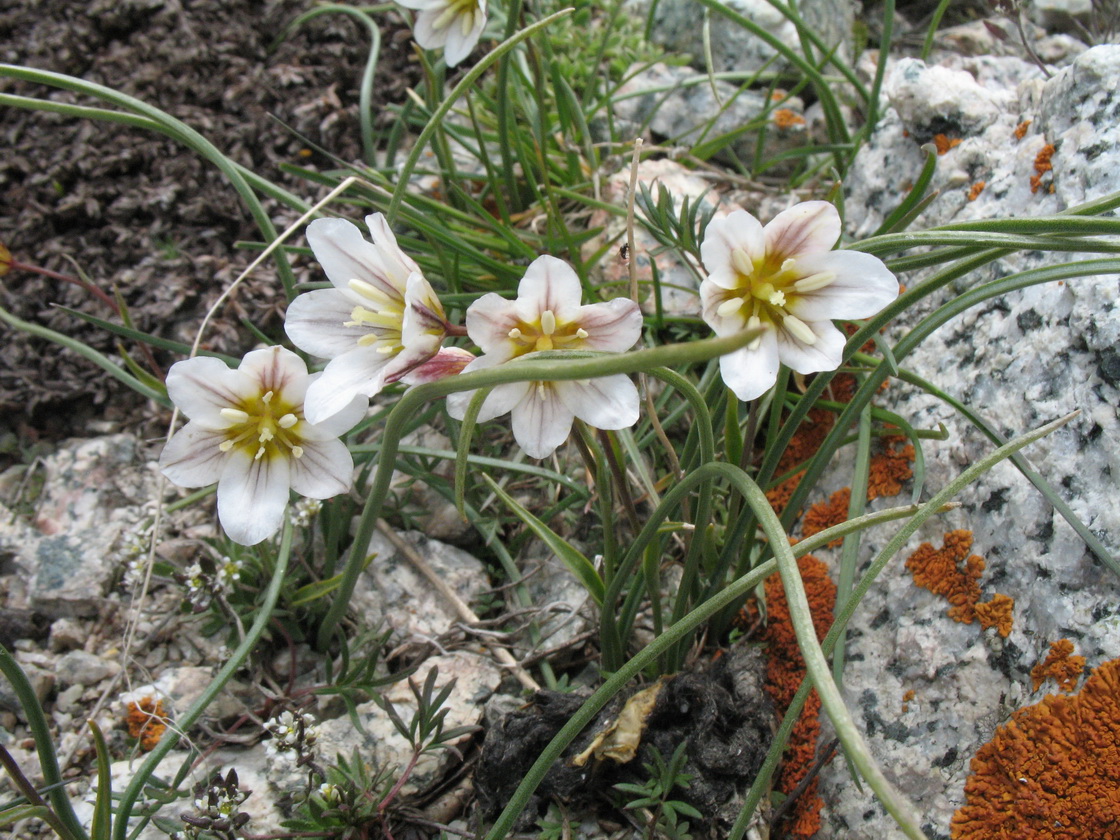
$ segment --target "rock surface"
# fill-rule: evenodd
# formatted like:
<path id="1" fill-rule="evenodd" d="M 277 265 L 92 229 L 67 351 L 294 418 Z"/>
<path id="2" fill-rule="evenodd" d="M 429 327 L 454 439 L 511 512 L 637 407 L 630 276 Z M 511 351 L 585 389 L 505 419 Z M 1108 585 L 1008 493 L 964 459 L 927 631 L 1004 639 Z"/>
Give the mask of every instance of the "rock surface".
<path id="1" fill-rule="evenodd" d="M 1026 479 L 1009 464 L 1002 464 L 961 493 L 962 509 L 927 523 L 871 590 L 851 624 L 844 691 L 878 761 L 923 814 L 928 837 L 947 838 L 950 816 L 962 804 L 969 759 L 1013 710 L 1056 687 L 1047 683 L 1034 695 L 1029 670 L 1044 659 L 1052 642 L 1068 637 L 1091 667 L 1120 655 L 1120 613 L 1115 602 L 1116 580 Z M 969 73 L 905 59 L 894 65 L 884 89 L 890 110 L 848 178 L 849 227 L 856 238 L 869 235 L 901 197 L 899 186 L 916 177 L 923 155 L 918 146 L 940 131 L 962 140 L 938 159 L 934 188 L 942 190 L 915 227 L 998 217 L 1053 215 L 1120 189 L 1120 96 L 1111 82 L 1120 75 L 1120 45 L 1089 49 L 1046 83 L 1025 66 L 1008 75 L 1018 87 L 981 87 Z M 1120 278 L 1087 274 L 1013 292 L 970 309 L 936 331 L 900 363 L 975 409 L 1004 438 L 1014 437 L 1073 410 L 1082 412 L 1072 423 L 1024 451 L 1028 459 L 1115 557 L 1120 547 L 1120 501 L 1114 492 L 1120 468 L 1120 393 L 1116 349 L 1120 334 Z M 988 563 L 981 582 L 985 600 L 998 593 L 1014 598 L 1013 628 L 1008 638 L 948 619 L 946 600 L 916 586 L 902 562 L 924 540 L 938 547 L 946 530 L 972 529 L 975 551 Z M 926 442 L 925 499 L 995 447 L 949 406 L 916 390 L 894 384 L 879 402 L 921 428 L 948 427 L 949 440 Z M 827 804 L 821 838 L 894 838 L 903 836 L 881 809 L 854 788 L 842 761 L 833 761 L 822 773 L 822 793 Z M 1006 257 L 968 274 L 907 315 L 906 325 L 966 289 L 1019 271 L 1094 256 L 1033 251 Z M 861 555 L 868 561 L 893 533 L 890 528 L 866 535 Z M 1037 170 L 1038 153 L 1050 144 L 1052 169 Z M 975 200 L 969 200 L 970 184 L 987 182 Z M 1032 121 L 1020 139 L 1014 130 L 1026 120 Z M 905 280 L 915 287 L 933 271 Z"/>

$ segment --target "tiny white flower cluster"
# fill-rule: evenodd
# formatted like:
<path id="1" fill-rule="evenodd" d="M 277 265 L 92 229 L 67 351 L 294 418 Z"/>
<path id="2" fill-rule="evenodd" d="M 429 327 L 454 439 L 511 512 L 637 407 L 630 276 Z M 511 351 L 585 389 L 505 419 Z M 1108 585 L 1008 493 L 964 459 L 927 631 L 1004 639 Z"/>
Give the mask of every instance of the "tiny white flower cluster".
<path id="1" fill-rule="evenodd" d="M 126 589 L 131 590 L 141 586 L 145 575 L 146 562 L 150 547 L 152 520 L 148 519 L 135 524 L 123 531 L 114 557 L 125 568 L 121 582 Z"/>
<path id="2" fill-rule="evenodd" d="M 233 584 L 240 580 L 240 576 L 243 564 L 240 560 L 236 560 L 228 556 L 223 556 L 218 563 L 215 576 L 215 582 L 222 591 L 227 591 L 232 588 Z"/>
<path id="3" fill-rule="evenodd" d="M 321 500 L 309 498 L 301 498 L 292 506 L 289 517 L 294 527 L 299 528 L 306 528 L 310 527 L 315 518 L 322 509 L 322 504 Z"/>
<path id="4" fill-rule="evenodd" d="M 172 840 L 195 840 L 203 836 L 215 836 L 230 837 L 250 819 L 249 815 L 240 811 L 240 806 L 251 792 L 239 789 L 236 771 L 231 769 L 224 778 L 217 770 L 209 781 L 194 786 L 194 812 L 181 814 L 181 818 L 185 824 L 185 829 L 171 833 Z"/>
<path id="5" fill-rule="evenodd" d="M 269 756 L 281 755 L 285 758 L 297 761 L 307 761 L 313 756 L 316 743 L 319 736 L 319 727 L 315 724 L 315 720 L 310 714 L 284 711 L 275 719 L 265 723 L 265 728 L 274 736 L 266 745 L 266 751 Z"/>
<path id="6" fill-rule="evenodd" d="M 320 797 L 329 805 L 333 805 L 338 804 L 341 800 L 341 791 L 338 786 L 329 782 L 324 782 L 319 787 L 317 791 Z"/>

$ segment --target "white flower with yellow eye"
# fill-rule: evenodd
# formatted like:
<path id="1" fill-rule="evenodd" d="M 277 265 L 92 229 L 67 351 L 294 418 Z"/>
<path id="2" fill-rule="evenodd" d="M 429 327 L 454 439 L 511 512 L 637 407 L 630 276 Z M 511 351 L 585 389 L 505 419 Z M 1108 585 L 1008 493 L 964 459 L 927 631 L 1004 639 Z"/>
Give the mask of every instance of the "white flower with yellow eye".
<path id="1" fill-rule="evenodd" d="M 419 12 L 414 27 L 414 36 L 418 44 L 425 49 L 444 48 L 444 61 L 448 67 L 455 67 L 469 55 L 479 41 L 487 20 L 487 0 L 397 0 L 398 4 Z"/>
<path id="2" fill-rule="evenodd" d="M 310 498 L 325 499 L 349 490 L 354 465 L 350 453 L 338 438 L 362 418 L 366 405 L 356 399 L 321 423 L 311 425 L 304 416 L 304 398 L 313 380 L 299 356 L 281 347 L 276 346 L 249 352 L 235 370 L 216 358 L 198 357 L 173 364 L 166 381 L 169 397 L 191 421 L 170 438 L 158 461 L 163 474 L 176 485 L 191 488 L 217 483 L 218 518 L 229 537 L 239 544 L 253 545 L 273 535 L 281 526 L 291 490 Z"/>
<path id="3" fill-rule="evenodd" d="M 839 368 L 846 339 L 831 319 L 860 319 L 875 315 L 899 295 L 898 280 L 876 256 L 849 250 L 831 250 L 842 232 L 838 211 L 827 202 L 811 200 L 784 211 L 763 227 L 756 218 L 742 209 L 708 223 L 700 251 L 708 276 L 700 286 L 703 318 L 719 336 L 733 335 L 747 329 L 762 329 L 762 334 L 747 346 L 720 358 L 721 374 L 728 387 L 743 401 L 757 398 L 774 385 L 781 362 L 802 375 Z"/>

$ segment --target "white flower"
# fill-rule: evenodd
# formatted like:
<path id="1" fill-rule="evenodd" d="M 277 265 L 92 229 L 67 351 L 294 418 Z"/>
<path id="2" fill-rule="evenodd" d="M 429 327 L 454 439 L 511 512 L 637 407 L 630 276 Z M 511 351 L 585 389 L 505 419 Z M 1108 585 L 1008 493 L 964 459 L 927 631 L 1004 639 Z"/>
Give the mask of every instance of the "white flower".
<path id="1" fill-rule="evenodd" d="M 374 242 L 367 241 L 357 227 L 344 219 L 319 219 L 308 225 L 307 240 L 334 287 L 299 295 L 288 307 L 284 330 L 296 346 L 313 355 L 331 360 L 307 393 L 306 408 L 308 422 L 319 423 L 348 406 L 355 396 L 370 397 L 437 353 L 447 328 L 444 309 L 415 262 L 400 249 L 382 213 L 365 218 Z"/>
<path id="2" fill-rule="evenodd" d="M 750 345 L 720 358 L 721 374 L 728 387 L 744 402 L 760 396 L 775 383 L 780 362 L 801 374 L 837 369 L 840 364 L 846 337 L 832 324 L 831 319 L 858 319 L 873 316 L 898 296 L 898 280 L 877 257 L 852 250 L 831 251 L 842 231 L 838 212 L 826 201 L 810 201 L 788 208 L 763 227 L 756 218 L 742 209 L 710 222 L 705 232 L 700 251 L 709 276 L 701 285 L 702 317 L 720 337 L 760 327 L 764 332 Z"/>
<path id="3" fill-rule="evenodd" d="M 201 487 L 217 482 L 218 515 L 225 532 L 238 544 L 255 545 L 280 529 L 291 489 L 304 496 L 323 499 L 348 491 L 352 478 L 353 460 L 338 436 L 355 426 L 366 407 L 357 399 L 322 423 L 313 425 L 304 418 L 304 397 L 315 377 L 309 376 L 303 361 L 289 350 L 276 346 L 249 352 L 235 371 L 216 358 L 198 357 L 173 364 L 166 381 L 169 397 L 191 421 L 169 440 L 160 457 L 160 469 L 173 483 L 185 487 Z"/>
<path id="4" fill-rule="evenodd" d="M 414 28 L 414 35 L 417 42 L 424 49 L 444 48 L 444 59 L 447 67 L 454 67 L 467 57 L 477 44 L 485 27 L 487 16 L 486 0 L 397 0 L 398 4 L 419 12 Z"/>
<path id="5" fill-rule="evenodd" d="M 466 312 L 466 326 L 470 337 L 485 354 L 465 367 L 463 373 L 492 367 L 531 352 L 553 350 L 584 350 L 620 352 L 630 349 L 641 335 L 642 315 L 636 303 L 625 298 L 581 306 L 581 285 L 574 271 L 559 259 L 544 255 L 531 263 L 519 286 L 517 299 L 509 302 L 493 292 L 476 300 Z M 618 374 L 592 380 L 519 382 L 494 386 L 482 405 L 478 420 L 485 421 L 511 411 L 514 438 L 530 457 L 545 458 L 567 439 L 574 416 L 599 429 L 620 429 L 633 425 L 639 417 L 637 390 L 627 376 Z M 448 399 L 449 413 L 460 420 L 465 414 L 473 392 L 453 394 Z"/>

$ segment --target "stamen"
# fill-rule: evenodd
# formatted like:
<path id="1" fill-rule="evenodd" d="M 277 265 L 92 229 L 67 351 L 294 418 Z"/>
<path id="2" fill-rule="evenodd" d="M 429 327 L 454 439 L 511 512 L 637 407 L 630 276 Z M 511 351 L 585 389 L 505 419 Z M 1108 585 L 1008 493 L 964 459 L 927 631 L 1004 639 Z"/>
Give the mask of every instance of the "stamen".
<path id="1" fill-rule="evenodd" d="M 254 460 L 258 460 L 262 458 L 266 451 L 265 447 L 262 445 L 258 450 L 254 456 Z"/>
<path id="2" fill-rule="evenodd" d="M 361 336 L 354 342 L 360 347 L 366 347 L 375 344 L 381 340 L 381 336 L 376 333 L 368 333 Z"/>
<path id="3" fill-rule="evenodd" d="M 380 354 L 387 355 L 393 353 L 395 349 L 392 344 L 384 344 L 377 348 L 376 352 Z"/>
<path id="4" fill-rule="evenodd" d="M 817 337 L 809 327 L 804 322 L 792 315 L 787 314 L 783 321 L 783 327 L 787 329 L 793 336 L 803 343 L 810 346 L 816 343 Z"/>
<path id="5" fill-rule="evenodd" d="M 260 430 L 258 440 L 263 444 L 269 442 L 274 438 L 274 434 L 271 429 L 265 427 Z"/>
<path id="6" fill-rule="evenodd" d="M 747 325 L 747 329 L 752 331 L 761 327 L 762 323 L 760 317 L 757 315 L 752 315 L 748 320 Z M 748 344 L 748 350 L 755 351 L 759 348 L 762 340 L 762 336 L 761 334 Z"/>
<path id="7" fill-rule="evenodd" d="M 229 452 L 234 445 L 234 440 L 226 440 L 219 444 L 219 450 L 223 452 Z"/>
<path id="8" fill-rule="evenodd" d="M 544 401 L 548 401 L 548 390 L 545 382 L 542 381 L 537 383 L 538 396 L 540 400 Z"/>
<path id="9" fill-rule="evenodd" d="M 356 293 L 372 301 L 383 304 L 392 302 L 392 298 L 383 291 L 370 283 L 357 279 L 350 279 L 347 286 Z"/>
<path id="10" fill-rule="evenodd" d="M 461 30 L 464 38 L 469 35 L 474 25 L 474 15 L 473 11 L 469 11 L 461 15 Z"/>
<path id="11" fill-rule="evenodd" d="M 588 338 L 589 334 L 586 330 L 582 328 L 578 328 L 576 332 L 576 337 L 580 339 L 584 339 Z"/>
<path id="12" fill-rule="evenodd" d="M 716 311 L 719 316 L 723 317 L 727 317 L 737 312 L 742 308 L 744 301 L 742 297 L 735 297 L 725 301 L 718 306 Z"/>
<path id="13" fill-rule="evenodd" d="M 754 274 L 755 268 L 748 254 L 742 249 L 736 249 L 731 250 L 731 261 L 734 268 L 742 275 L 746 277 L 750 277 Z"/>
<path id="14" fill-rule="evenodd" d="M 555 316 L 552 310 L 545 310 L 541 315 L 540 320 L 541 330 L 545 336 L 550 336 L 555 332 L 557 324 Z"/>
<path id="15" fill-rule="evenodd" d="M 298 423 L 298 419 L 296 415 L 289 413 L 282 416 L 278 421 L 278 425 L 283 429 L 289 429 Z"/>
<path id="16" fill-rule="evenodd" d="M 436 19 L 432 25 L 433 30 L 437 31 L 446 27 L 459 13 L 459 9 L 457 4 L 449 4 L 447 8 Z"/>
<path id="17" fill-rule="evenodd" d="M 825 287 L 833 282 L 836 278 L 835 272 L 831 272 L 825 271 L 802 278 L 794 283 L 793 287 L 796 291 L 805 293 L 814 291 Z"/>
<path id="18" fill-rule="evenodd" d="M 793 258 L 788 258 L 782 262 L 780 271 L 784 273 L 793 273 L 795 270 L 796 260 Z"/>
<path id="19" fill-rule="evenodd" d="M 220 410 L 220 415 L 224 418 L 236 424 L 244 423 L 249 421 L 250 415 L 246 412 L 242 410 L 227 407 Z"/>
<path id="20" fill-rule="evenodd" d="M 515 328 L 510 329 L 507 335 L 510 339 L 516 340 L 522 338 L 522 332 L 518 328 L 514 327 Z"/>
<path id="21" fill-rule="evenodd" d="M 274 395 L 274 393 L 271 389 L 262 396 L 262 400 L 266 405 L 269 404 Z"/>
<path id="22" fill-rule="evenodd" d="M 297 445 L 291 448 L 291 452 L 292 456 L 298 459 L 302 457 L 304 453 L 304 449 Z"/>

